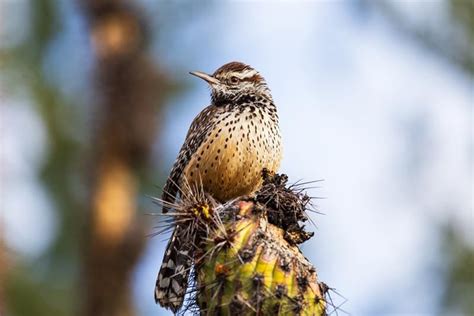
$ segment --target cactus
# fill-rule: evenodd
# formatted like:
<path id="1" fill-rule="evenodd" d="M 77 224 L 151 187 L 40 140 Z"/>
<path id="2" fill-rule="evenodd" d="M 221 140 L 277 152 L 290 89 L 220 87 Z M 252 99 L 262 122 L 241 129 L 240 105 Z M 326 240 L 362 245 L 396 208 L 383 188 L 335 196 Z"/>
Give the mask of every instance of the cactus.
<path id="1" fill-rule="evenodd" d="M 193 259 L 194 263 L 194 271 L 188 291 L 191 297 L 181 311 L 193 311 L 202 315 L 231 315 L 236 313 L 243 315 L 326 315 L 325 285 L 319 283 L 315 269 L 300 251 L 298 245 L 310 238 L 312 234 L 305 231 L 301 223 L 308 219 L 305 212 L 310 199 L 295 187 L 286 187 L 287 176 L 273 175 L 263 172 L 264 183 L 261 189 L 253 196 L 239 198 L 224 204 L 219 203 L 202 192 L 195 194 L 196 190 L 187 190 L 192 193 L 183 194 L 182 201 L 175 206 L 176 212 L 171 214 L 175 220 L 187 226 L 194 245 Z"/>

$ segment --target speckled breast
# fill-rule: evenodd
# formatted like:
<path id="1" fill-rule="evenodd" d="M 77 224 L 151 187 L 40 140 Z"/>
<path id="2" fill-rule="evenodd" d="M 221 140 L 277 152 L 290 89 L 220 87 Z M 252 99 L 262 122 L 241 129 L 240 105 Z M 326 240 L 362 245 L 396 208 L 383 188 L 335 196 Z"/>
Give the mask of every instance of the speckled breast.
<path id="1" fill-rule="evenodd" d="M 253 106 L 240 111 L 228 113 L 211 130 L 185 169 L 183 175 L 191 185 L 202 185 L 204 190 L 220 201 L 226 201 L 233 198 L 255 192 L 261 185 L 261 172 L 264 167 L 275 173 L 279 167 L 282 155 L 281 140 L 277 118 L 272 116 L 263 108 Z"/>

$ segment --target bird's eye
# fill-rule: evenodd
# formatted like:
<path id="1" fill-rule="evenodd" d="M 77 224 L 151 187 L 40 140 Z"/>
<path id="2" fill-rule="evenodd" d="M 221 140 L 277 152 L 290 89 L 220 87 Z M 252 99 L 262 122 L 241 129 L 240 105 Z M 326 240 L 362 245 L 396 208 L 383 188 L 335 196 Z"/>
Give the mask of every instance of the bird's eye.
<path id="1" fill-rule="evenodd" d="M 234 76 L 233 75 L 230 79 L 230 83 L 235 84 L 237 84 L 239 81 L 238 77 Z"/>

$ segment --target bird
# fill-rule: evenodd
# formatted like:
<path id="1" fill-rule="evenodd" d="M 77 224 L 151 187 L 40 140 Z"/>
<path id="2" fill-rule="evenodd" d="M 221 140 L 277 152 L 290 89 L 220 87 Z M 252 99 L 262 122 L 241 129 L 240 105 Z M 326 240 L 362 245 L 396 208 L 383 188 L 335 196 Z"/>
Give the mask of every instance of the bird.
<path id="1" fill-rule="evenodd" d="M 202 110 L 193 120 L 163 190 L 162 198 L 163 206 L 162 212 L 167 213 L 179 194 L 185 183 L 190 186 L 199 185 L 202 190 L 221 203 L 237 197 L 251 194 L 258 190 L 262 183 L 262 170 L 266 169 L 273 173 L 278 170 L 282 157 L 282 145 L 277 110 L 269 88 L 263 76 L 256 70 L 245 63 L 234 61 L 223 65 L 212 74 L 198 71 L 189 73 L 208 83 L 211 91 L 211 104 Z M 175 313 L 179 310 L 183 303 L 188 283 L 189 272 L 192 265 L 192 244 L 185 239 L 183 226 L 176 223 L 165 253 L 155 286 L 155 301 L 164 307 L 170 309 Z"/>

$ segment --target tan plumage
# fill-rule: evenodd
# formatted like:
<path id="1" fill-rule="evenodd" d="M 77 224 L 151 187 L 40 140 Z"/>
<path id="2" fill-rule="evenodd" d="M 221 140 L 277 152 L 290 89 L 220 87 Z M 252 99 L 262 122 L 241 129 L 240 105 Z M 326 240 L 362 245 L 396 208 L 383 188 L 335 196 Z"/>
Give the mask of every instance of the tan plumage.
<path id="1" fill-rule="evenodd" d="M 233 114 L 222 120 L 210 130 L 209 135 L 192 156 L 183 172 L 183 176 L 188 183 L 198 185 L 202 184 L 204 191 L 209 193 L 218 200 L 223 201 L 255 192 L 261 184 L 261 172 L 264 167 L 274 172 L 278 169 L 281 159 L 280 140 L 272 144 L 272 140 L 276 137 L 268 127 L 270 120 L 264 116 L 263 123 L 254 123 L 252 116 L 247 108 L 239 115 Z"/>

